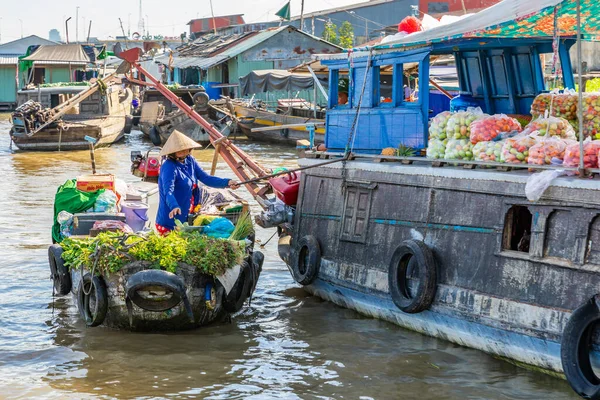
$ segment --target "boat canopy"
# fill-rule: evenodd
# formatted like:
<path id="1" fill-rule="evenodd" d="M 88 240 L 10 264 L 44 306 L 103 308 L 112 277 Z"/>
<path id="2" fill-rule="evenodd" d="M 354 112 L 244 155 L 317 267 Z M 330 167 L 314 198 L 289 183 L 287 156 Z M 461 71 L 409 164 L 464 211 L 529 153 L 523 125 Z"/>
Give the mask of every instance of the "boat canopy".
<path id="1" fill-rule="evenodd" d="M 294 73 L 284 70 L 270 69 L 272 70 L 256 70 L 239 79 L 240 83 L 241 93 L 244 96 L 262 92 L 281 91 L 297 91 L 311 89 L 314 87 L 314 80 L 311 74 L 307 73 Z"/>
<path id="2" fill-rule="evenodd" d="M 540 0 L 534 1 L 512 0 L 505 0 L 478 13 L 468 15 L 454 22 L 398 38 L 392 37 L 388 43 L 375 46 L 375 49 L 397 48 L 408 45 L 431 44 L 458 39 L 485 38 L 552 38 L 555 34 L 554 26 L 556 22 L 558 36 L 576 36 L 577 25 L 576 14 L 577 2 L 572 0 Z M 581 24 L 582 38 L 586 40 L 600 40 L 600 2 L 589 0 L 581 0 Z"/>
<path id="3" fill-rule="evenodd" d="M 48 63 L 57 62 L 68 62 L 76 64 L 84 64 L 93 63 L 96 61 L 97 53 L 93 46 L 88 46 L 76 44 L 67 44 L 65 45 L 42 45 L 34 49 L 30 49 L 30 52 L 28 56 L 21 58 L 22 61 L 39 62 L 44 62 Z"/>

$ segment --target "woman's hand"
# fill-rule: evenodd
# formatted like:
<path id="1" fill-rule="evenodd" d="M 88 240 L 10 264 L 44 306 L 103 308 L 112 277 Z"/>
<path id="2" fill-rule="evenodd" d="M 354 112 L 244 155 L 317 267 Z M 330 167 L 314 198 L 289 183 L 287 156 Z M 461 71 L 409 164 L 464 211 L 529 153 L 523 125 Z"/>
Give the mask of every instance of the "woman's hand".
<path id="1" fill-rule="evenodd" d="M 228 185 L 228 187 L 234 190 L 239 188 L 240 185 L 239 182 L 238 182 L 234 180 L 229 180 Z"/>
<path id="2" fill-rule="evenodd" d="M 174 208 L 169 214 L 169 218 L 173 220 L 176 215 L 181 215 L 181 209 L 179 208 Z"/>

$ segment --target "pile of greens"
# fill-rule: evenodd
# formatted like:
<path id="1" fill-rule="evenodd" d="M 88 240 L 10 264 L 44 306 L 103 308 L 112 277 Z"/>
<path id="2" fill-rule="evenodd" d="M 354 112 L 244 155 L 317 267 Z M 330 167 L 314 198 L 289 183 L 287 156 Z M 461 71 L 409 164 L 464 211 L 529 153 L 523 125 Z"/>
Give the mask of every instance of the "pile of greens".
<path id="1" fill-rule="evenodd" d="M 64 82 L 50 83 L 40 84 L 39 86 L 42 88 L 66 87 L 75 86 L 90 86 L 90 83 L 86 81 L 87 82 Z"/>
<path id="2" fill-rule="evenodd" d="M 97 259 L 95 270 L 96 274 L 107 276 L 118 271 L 126 264 L 137 260 L 150 262 L 152 268 L 161 269 L 175 273 L 179 262 L 195 266 L 203 272 L 214 276 L 222 274 L 227 269 L 241 262 L 245 254 L 245 241 L 226 240 L 210 238 L 197 232 L 171 231 L 167 236 L 160 236 L 155 233 L 150 233 L 147 237 L 135 236 L 125 236 L 121 233 L 115 232 L 103 232 L 94 238 L 77 239 L 67 238 L 60 243 L 63 249 L 62 257 L 66 266 L 70 269 L 82 267 L 92 270 Z"/>

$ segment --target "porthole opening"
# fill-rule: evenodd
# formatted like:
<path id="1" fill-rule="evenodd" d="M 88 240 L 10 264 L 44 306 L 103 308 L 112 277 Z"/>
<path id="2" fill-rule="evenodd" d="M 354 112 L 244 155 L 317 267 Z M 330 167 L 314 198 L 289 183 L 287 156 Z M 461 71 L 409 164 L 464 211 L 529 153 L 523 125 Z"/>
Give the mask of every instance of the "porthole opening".
<path id="1" fill-rule="evenodd" d="M 519 206 L 515 205 L 510 208 L 506 216 L 505 220 L 503 240 L 503 249 L 528 253 L 530 248 L 531 231 L 532 221 L 532 215 L 528 208 L 524 206 Z"/>

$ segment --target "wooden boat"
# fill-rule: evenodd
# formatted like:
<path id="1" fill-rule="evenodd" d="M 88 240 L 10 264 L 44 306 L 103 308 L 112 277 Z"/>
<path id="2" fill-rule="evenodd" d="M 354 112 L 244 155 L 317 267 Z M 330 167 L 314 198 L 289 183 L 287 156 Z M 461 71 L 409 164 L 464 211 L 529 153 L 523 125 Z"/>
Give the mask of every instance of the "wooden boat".
<path id="1" fill-rule="evenodd" d="M 327 153 L 317 152 L 299 164 L 307 168 L 294 184 L 299 196 L 284 207 L 271 207 L 259 219 L 280 227 L 279 252 L 295 280 L 310 293 L 340 305 L 421 333 L 479 350 L 565 378 L 578 395 L 588 399 L 600 399 L 600 383 L 596 368 L 600 359 L 600 340 L 596 331 L 600 320 L 600 209 L 598 180 L 559 176 L 578 169 L 546 164 L 550 178 L 546 192 L 542 188 L 536 197 L 526 196 L 526 185 L 541 185 L 544 176 L 528 174 L 527 168 L 536 165 L 510 164 L 517 171 L 474 169 L 475 164 L 493 168 L 509 164 L 456 160 L 440 169 L 440 161 L 423 157 L 384 157 L 381 150 L 401 144 L 421 151 L 428 143 L 428 85 L 421 85 L 418 101 L 406 103 L 398 90 L 387 105 L 365 94 L 360 111 L 360 125 L 354 133 L 352 127 L 359 111 L 356 103 L 336 108 L 337 72 L 351 65 L 357 78 L 350 99 L 361 99 L 362 93 L 377 93 L 379 81 L 371 78 L 382 65 L 392 65 L 400 77 L 403 64 L 419 62 L 419 82 L 428 82 L 430 55 L 454 54 L 459 71 L 462 97 L 491 114 L 527 114 L 544 88 L 540 54 L 553 54 L 561 65 L 566 87 L 575 87 L 568 49 L 576 43 L 574 37 L 562 37 L 553 44 L 552 28 L 542 35 L 538 29 L 539 18 L 557 21 L 573 17 L 575 2 L 552 0 L 534 3 L 507 0 L 457 22 L 399 38 L 394 42 L 341 55 L 322 55 L 317 57 L 330 68 L 330 100 L 326 130 Z M 586 25 L 585 37 L 597 40 L 598 24 Z M 583 16 L 595 12 L 592 3 L 581 2 Z M 599 173 L 598 169 L 579 165 L 581 173 Z M 575 107 L 593 118 L 594 108 Z M 350 142 L 352 156 L 341 158 Z"/>
<path id="2" fill-rule="evenodd" d="M 153 144 L 158 146 L 164 144 L 174 130 L 178 130 L 202 145 L 210 143 L 209 135 L 184 112 L 173 108 L 167 99 L 155 89 L 151 89 L 144 92 L 139 119 L 140 130 L 152 140 Z M 208 105 L 209 99 L 203 87 L 181 88 L 172 91 L 187 104 L 192 106 L 204 118 L 210 121 L 224 136 L 228 136 L 235 128 L 231 119 L 223 115 L 217 116 L 214 111 Z"/>
<path id="3" fill-rule="evenodd" d="M 28 124 L 27 119 L 35 119 L 35 114 L 41 112 L 45 108 L 56 106 L 85 91 L 86 87 L 74 87 L 42 88 L 35 90 L 22 90 L 18 92 L 19 107 L 12 115 L 12 127 L 10 133 L 13 143 L 21 150 L 50 151 L 82 150 L 89 148 L 89 142 L 84 139 L 86 135 L 96 139 L 96 147 L 106 147 L 123 138 L 125 131 L 131 129 L 130 111 L 132 98 L 132 92 L 128 89 L 122 90 L 119 85 L 109 85 L 104 93 L 96 92 L 74 106 L 58 120 L 39 131 L 32 134 L 32 130 L 36 128 L 36 123 Z"/>
<path id="4" fill-rule="evenodd" d="M 174 274 L 154 267 L 148 262 L 131 260 L 116 273 L 104 274 L 83 267 L 68 269 L 62 257 L 63 249 L 58 243 L 49 247 L 49 264 L 55 293 L 62 296 L 72 293 L 81 317 L 88 327 L 104 326 L 112 328 L 136 331 L 155 331 L 178 330 L 197 328 L 222 319 L 241 310 L 254 291 L 261 272 L 264 256 L 258 251 L 254 251 L 254 241 L 252 236 L 246 240 L 245 255 L 242 262 L 229 268 L 223 275 L 215 276 L 204 273 L 196 266 L 179 263 Z M 74 234 L 84 237 L 93 233 L 89 229 L 95 221 L 110 219 L 120 221 L 124 220 L 123 214 L 106 215 L 99 213 L 75 214 L 79 219 Z M 153 227 L 157 198 L 157 185 L 149 182 L 139 182 L 134 186 L 149 207 L 149 224 Z M 227 217 L 235 221 L 240 213 L 226 213 Z M 247 211 L 247 204 L 241 211 Z"/>
<path id="5" fill-rule="evenodd" d="M 280 106 L 277 112 L 270 111 L 265 107 L 258 105 L 254 107 L 245 102 L 239 100 L 233 102 L 235 115 L 238 119 L 238 125 L 243 134 L 253 140 L 287 144 L 296 146 L 297 140 L 309 140 L 310 133 L 305 126 L 299 126 L 267 131 L 253 132 L 253 129 L 258 128 L 271 127 L 281 125 L 303 125 L 313 123 L 323 124 L 325 115 L 324 111 L 317 111 L 317 119 L 310 116 L 315 112 L 307 108 L 299 107 L 300 102 L 296 99 L 287 100 L 279 100 Z M 315 128 L 315 144 L 323 143 L 325 130 L 322 125 Z M 285 107 L 290 102 L 297 105 L 290 107 Z"/>

